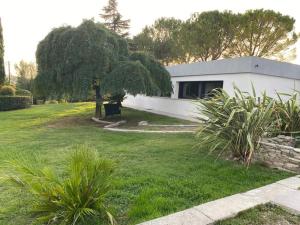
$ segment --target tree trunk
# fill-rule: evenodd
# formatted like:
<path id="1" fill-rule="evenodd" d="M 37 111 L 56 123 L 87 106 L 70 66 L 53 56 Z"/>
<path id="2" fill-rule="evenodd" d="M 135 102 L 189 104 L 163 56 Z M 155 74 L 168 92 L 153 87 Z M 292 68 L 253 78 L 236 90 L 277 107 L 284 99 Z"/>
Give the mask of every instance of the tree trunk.
<path id="1" fill-rule="evenodd" d="M 97 118 L 101 118 L 102 116 L 102 98 L 100 92 L 100 86 L 97 85 L 95 88 L 96 96 L 96 102 L 95 117 Z"/>

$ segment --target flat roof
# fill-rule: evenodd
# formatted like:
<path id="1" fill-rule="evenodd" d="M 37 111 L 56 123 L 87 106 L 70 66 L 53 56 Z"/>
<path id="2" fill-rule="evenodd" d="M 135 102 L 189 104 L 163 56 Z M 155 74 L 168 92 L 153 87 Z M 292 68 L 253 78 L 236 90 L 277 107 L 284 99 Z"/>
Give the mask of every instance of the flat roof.
<path id="1" fill-rule="evenodd" d="M 166 67 L 172 77 L 189 76 L 209 75 L 226 74 L 230 74 L 249 73 L 266 75 L 300 80 L 300 65 L 273 60 L 257 57 L 252 56 L 246 57 L 233 58 L 227 59 L 223 59 L 204 62 L 199 62 L 188 64 L 183 64 L 171 66 Z"/>

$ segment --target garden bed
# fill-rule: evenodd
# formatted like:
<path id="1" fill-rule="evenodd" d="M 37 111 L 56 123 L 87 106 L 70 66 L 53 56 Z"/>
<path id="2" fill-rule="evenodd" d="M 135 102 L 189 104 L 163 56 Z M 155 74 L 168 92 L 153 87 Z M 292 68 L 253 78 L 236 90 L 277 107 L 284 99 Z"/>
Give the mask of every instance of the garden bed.
<path id="1" fill-rule="evenodd" d="M 194 148 L 196 142 L 193 134 L 146 134 L 107 132 L 90 120 L 93 115 L 94 103 L 69 104 L 43 105 L 20 111 L 0 112 L 0 164 L 6 160 L 13 159 L 21 153 L 29 163 L 36 155 L 40 156 L 43 164 L 53 167 L 60 171 L 66 164 L 69 154 L 75 145 L 85 144 L 97 149 L 101 156 L 111 159 L 115 162 L 116 166 L 112 188 L 107 195 L 106 202 L 120 225 L 135 224 L 165 215 L 213 200 L 262 186 L 290 176 L 290 173 L 274 170 L 258 165 L 253 165 L 248 169 L 237 163 L 220 159 L 216 160 L 216 155 L 207 156 L 207 149 L 198 150 Z M 33 219 L 28 212 L 27 203 L 31 201 L 29 197 L 16 190 L 0 184 L 0 224 L 10 225 L 17 224 L 29 224 Z M 180 124 L 186 121 L 124 108 L 122 118 L 135 123 L 144 120 L 157 124 Z"/>

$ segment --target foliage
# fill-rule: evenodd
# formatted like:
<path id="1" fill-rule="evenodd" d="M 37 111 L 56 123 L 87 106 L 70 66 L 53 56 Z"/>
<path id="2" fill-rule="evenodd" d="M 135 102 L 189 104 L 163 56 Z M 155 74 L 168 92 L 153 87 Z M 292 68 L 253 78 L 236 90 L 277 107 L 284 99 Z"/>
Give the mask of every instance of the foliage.
<path id="1" fill-rule="evenodd" d="M 149 52 L 166 65 L 173 63 L 184 63 L 213 60 L 221 58 L 241 56 L 256 56 L 260 57 L 273 58 L 286 61 L 291 60 L 296 56 L 294 45 L 297 41 L 299 35 L 295 33 L 295 20 L 288 16 L 269 10 L 258 9 L 260 10 L 249 10 L 242 14 L 236 14 L 229 11 L 220 12 L 218 11 L 209 11 L 200 13 L 195 13 L 185 22 L 172 18 L 162 18 L 158 20 L 151 26 L 146 26 L 141 33 L 135 36 L 133 40 L 136 45 L 137 50 Z"/>
<path id="2" fill-rule="evenodd" d="M 32 97 L 26 96 L 0 96 L 0 111 L 5 111 L 19 109 L 29 108 L 32 104 Z"/>
<path id="3" fill-rule="evenodd" d="M 0 88 L 0 96 L 14 96 L 16 92 L 15 88 L 12 86 L 6 85 L 1 87 Z"/>
<path id="4" fill-rule="evenodd" d="M 152 56 L 145 53 L 139 52 L 135 52 L 130 55 L 130 60 L 140 62 L 150 73 L 151 79 L 156 86 L 158 87 L 158 92 L 160 93 L 155 93 L 156 95 L 163 96 L 167 96 L 171 93 L 173 92 L 172 84 L 170 78 L 170 76 L 167 70 L 153 57 Z"/>
<path id="5" fill-rule="evenodd" d="M 23 89 L 28 90 L 32 92 L 33 90 L 33 86 L 34 78 L 36 77 L 37 71 L 35 63 L 29 62 L 27 62 L 23 60 L 22 60 L 17 64 L 15 64 L 15 69 L 17 76 L 17 83 L 16 85 L 17 89 Z"/>
<path id="6" fill-rule="evenodd" d="M 231 49 L 230 50 L 230 55 L 239 56 L 250 56 L 267 57 L 283 59 L 284 55 L 288 55 L 288 50 L 297 42 L 298 38 L 294 28 L 295 20 L 290 17 L 274 11 L 270 10 L 256 9 L 258 10 L 249 10 L 242 14 L 238 14 L 235 16 L 238 23 L 234 27 L 235 38 Z"/>
<path id="7" fill-rule="evenodd" d="M 187 21 L 182 32 L 183 32 L 184 38 L 183 42 L 187 53 L 186 54 L 190 57 L 190 61 L 206 61 L 219 59 L 221 57 L 227 52 L 230 47 L 235 36 L 234 30 L 233 29 L 236 25 L 235 16 L 229 11 L 222 12 L 216 11 L 207 11 L 209 12 L 197 13 L 193 14 L 191 18 Z"/>
<path id="8" fill-rule="evenodd" d="M 16 89 L 16 95 L 19 96 L 32 96 L 32 93 L 30 91 L 23 89 Z"/>
<path id="9" fill-rule="evenodd" d="M 279 132 L 283 133 L 287 135 L 299 135 L 300 133 L 300 112 L 299 97 L 298 93 L 294 93 L 293 95 L 281 94 L 278 93 L 277 96 L 278 100 L 275 101 L 275 108 L 274 113 L 278 128 Z"/>
<path id="10" fill-rule="evenodd" d="M 34 164 L 18 160 L 9 161 L 8 166 L 9 173 L 7 181 L 16 186 L 29 192 L 33 197 L 32 212 L 38 221 L 47 224 L 62 224 L 71 225 L 91 223 L 92 219 L 101 218 L 106 214 L 111 224 L 114 224 L 114 220 L 111 214 L 109 213 L 104 205 L 105 194 L 111 189 L 111 177 L 113 170 L 112 162 L 99 158 L 95 150 L 91 150 L 85 146 L 79 146 L 72 155 L 69 164 L 64 173 L 65 177 L 61 177 L 52 169 L 48 167 L 39 168 L 36 163 Z"/>
<path id="11" fill-rule="evenodd" d="M 117 94 L 122 93 L 124 89 L 130 93 L 134 95 L 146 93 L 148 95 L 152 95 L 156 93 L 159 89 L 153 82 L 151 78 L 150 72 L 139 62 L 123 62 L 118 65 L 112 72 L 112 73 L 103 80 L 103 85 L 104 91 L 113 95 Z"/>
<path id="12" fill-rule="evenodd" d="M 0 86 L 4 84 L 5 80 L 5 74 L 4 57 L 4 50 L 3 35 L 3 31 L 1 21 L 1 17 L 0 20 Z"/>
<path id="13" fill-rule="evenodd" d="M 154 24 L 150 27 L 146 26 L 141 33 L 137 35 L 133 38 L 133 42 L 136 46 L 137 50 L 147 52 L 153 55 L 164 64 L 167 65 L 173 63 L 181 62 L 185 59 L 185 55 L 183 51 L 183 44 L 181 40 L 182 21 L 174 18 L 161 18 L 156 20 Z"/>
<path id="14" fill-rule="evenodd" d="M 49 100 L 45 101 L 45 104 L 56 104 L 60 103 L 56 100 Z"/>
<path id="15" fill-rule="evenodd" d="M 106 21 L 104 23 L 107 28 L 123 37 L 127 37 L 129 34 L 128 30 L 130 26 L 130 20 L 124 20 L 122 19 L 122 15 L 119 13 L 117 8 L 118 6 L 117 0 L 109 0 L 108 5 L 103 8 L 104 13 L 99 15 L 104 19 L 102 20 Z"/>
<path id="16" fill-rule="evenodd" d="M 166 89 L 171 90 L 170 76 L 164 68 L 157 62 L 153 59 L 149 59 L 151 67 L 142 65 L 138 62 L 130 62 L 129 54 L 126 40 L 109 31 L 100 24 L 92 21 L 84 21 L 81 25 L 75 28 L 71 27 L 63 27 L 55 29 L 47 35 L 45 39 L 41 41 L 38 47 L 37 52 L 38 75 L 35 81 L 35 92 L 38 98 L 47 99 L 66 99 L 71 101 L 82 100 L 87 100 L 92 89 L 92 85 L 96 79 L 100 81 L 101 95 L 110 94 L 118 94 L 123 95 L 125 91 L 130 94 L 142 93 L 147 94 L 153 93 L 159 87 L 164 93 Z M 136 78 L 136 82 L 120 82 L 120 80 L 124 80 L 124 76 L 130 77 L 131 74 L 124 74 L 121 68 L 125 68 L 128 72 L 132 71 L 136 74 L 142 72 Z M 160 74 L 165 76 L 161 78 L 169 81 L 164 83 L 168 87 L 163 87 L 159 84 L 156 84 L 157 79 L 153 80 L 157 75 L 152 73 L 157 71 L 159 67 Z M 135 79 L 132 75 L 131 79 Z"/>
<path id="17" fill-rule="evenodd" d="M 261 139 L 267 131 L 271 131 L 273 128 L 273 111 L 274 101 L 268 98 L 265 93 L 261 98 L 256 96 L 254 89 L 252 95 L 242 92 L 236 87 L 234 87 L 235 92 L 235 96 L 231 97 L 223 90 L 214 90 L 214 96 L 210 99 L 199 100 L 199 115 L 202 115 L 198 118 L 206 124 L 200 128 L 197 134 L 199 145 L 208 145 L 210 151 L 221 150 L 221 154 L 225 151 L 229 151 L 233 157 L 236 157 L 248 165 L 250 164 L 253 156 L 259 149 Z"/>

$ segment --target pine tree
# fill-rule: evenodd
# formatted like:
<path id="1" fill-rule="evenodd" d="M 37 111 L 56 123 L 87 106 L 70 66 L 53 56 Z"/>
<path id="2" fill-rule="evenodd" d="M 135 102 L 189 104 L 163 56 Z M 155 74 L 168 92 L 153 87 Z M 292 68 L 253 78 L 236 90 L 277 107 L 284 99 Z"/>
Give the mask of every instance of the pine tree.
<path id="1" fill-rule="evenodd" d="M 5 81 L 5 76 L 4 59 L 4 51 L 3 36 L 2 32 L 1 17 L 0 19 L 0 85 L 3 85 Z"/>
<path id="2" fill-rule="evenodd" d="M 129 34 L 128 30 L 130 26 L 130 20 L 124 20 L 122 19 L 122 15 L 119 13 L 117 8 L 118 6 L 117 0 L 109 0 L 108 5 L 103 8 L 104 13 L 99 15 L 104 19 L 102 20 L 106 21 L 104 23 L 107 28 L 115 32 L 123 37 L 127 37 Z"/>

